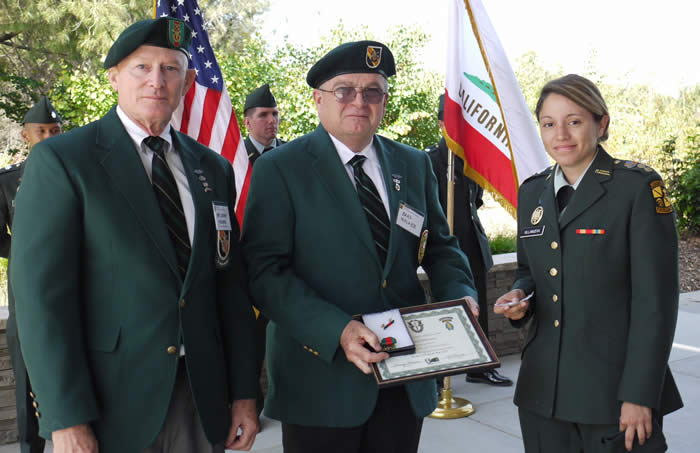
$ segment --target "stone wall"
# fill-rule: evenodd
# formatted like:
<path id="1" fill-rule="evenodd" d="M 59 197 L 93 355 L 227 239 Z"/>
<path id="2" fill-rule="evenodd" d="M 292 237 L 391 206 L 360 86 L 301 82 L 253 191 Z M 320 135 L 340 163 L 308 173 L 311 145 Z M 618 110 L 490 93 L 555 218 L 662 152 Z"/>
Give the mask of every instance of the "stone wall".
<path id="1" fill-rule="evenodd" d="M 18 438 L 17 431 L 15 389 L 15 381 L 10 359 L 6 334 L 7 310 L 4 306 L 0 311 L 0 444 L 4 444 L 17 442 Z"/>

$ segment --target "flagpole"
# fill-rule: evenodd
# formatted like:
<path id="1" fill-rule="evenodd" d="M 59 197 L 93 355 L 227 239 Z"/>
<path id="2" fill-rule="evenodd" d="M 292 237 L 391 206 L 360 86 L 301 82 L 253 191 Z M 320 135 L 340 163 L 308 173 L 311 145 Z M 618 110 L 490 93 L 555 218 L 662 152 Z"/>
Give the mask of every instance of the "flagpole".
<path id="1" fill-rule="evenodd" d="M 456 419 L 470 416 L 475 412 L 475 408 L 471 402 L 463 398 L 453 397 L 451 385 L 451 376 L 444 377 L 442 392 L 437 407 L 428 417 L 442 419 Z M 448 147 L 447 191 L 447 219 L 450 231 L 450 234 L 454 234 L 454 197 L 455 175 L 454 173 L 455 155 Z"/>

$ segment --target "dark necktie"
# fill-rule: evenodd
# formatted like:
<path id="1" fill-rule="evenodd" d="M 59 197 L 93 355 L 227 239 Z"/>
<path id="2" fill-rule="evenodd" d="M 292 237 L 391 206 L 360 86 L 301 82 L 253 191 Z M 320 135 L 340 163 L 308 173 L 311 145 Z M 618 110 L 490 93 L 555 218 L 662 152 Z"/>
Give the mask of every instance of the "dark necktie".
<path id="1" fill-rule="evenodd" d="M 556 196 L 559 210 L 560 214 L 562 212 L 569 202 L 575 191 L 573 187 L 569 185 L 565 185 L 559 189 Z"/>
<path id="2" fill-rule="evenodd" d="M 390 222 L 385 207 L 373 182 L 365 172 L 362 166 L 367 157 L 359 155 L 357 155 L 349 162 L 353 168 L 357 192 L 364 209 L 382 266 L 385 264 L 387 255 L 390 233 Z"/>
<path id="3" fill-rule="evenodd" d="M 268 151 L 273 149 L 275 147 L 269 146 L 267 147 L 265 147 L 262 152 L 263 153 L 264 153 Z"/>
<path id="4" fill-rule="evenodd" d="M 178 266 L 184 279 L 188 266 L 191 250 L 186 221 L 178 189 L 173 175 L 165 159 L 165 140 L 159 137 L 150 136 L 143 141 L 154 153 L 152 164 L 152 183 L 156 197 L 159 203 L 161 212 L 175 250 Z"/>

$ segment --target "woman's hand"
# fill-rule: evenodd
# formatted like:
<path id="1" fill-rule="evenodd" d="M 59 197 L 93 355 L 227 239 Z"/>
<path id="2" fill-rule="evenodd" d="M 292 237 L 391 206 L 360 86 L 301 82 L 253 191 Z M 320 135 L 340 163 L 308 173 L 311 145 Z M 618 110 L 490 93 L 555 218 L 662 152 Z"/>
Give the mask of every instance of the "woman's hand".
<path id="1" fill-rule="evenodd" d="M 640 445 L 643 445 L 647 439 L 652 435 L 652 418 L 651 409 L 647 407 L 628 402 L 623 402 L 621 409 L 620 421 L 619 425 L 620 431 L 625 431 L 625 446 L 628 452 L 632 450 L 636 433 Z"/>
<path id="2" fill-rule="evenodd" d="M 502 314 L 507 318 L 513 320 L 518 320 L 523 318 L 529 308 L 529 301 L 520 301 L 526 297 L 526 296 L 523 290 L 519 289 L 515 289 L 499 297 L 494 306 L 494 313 L 498 314 Z"/>

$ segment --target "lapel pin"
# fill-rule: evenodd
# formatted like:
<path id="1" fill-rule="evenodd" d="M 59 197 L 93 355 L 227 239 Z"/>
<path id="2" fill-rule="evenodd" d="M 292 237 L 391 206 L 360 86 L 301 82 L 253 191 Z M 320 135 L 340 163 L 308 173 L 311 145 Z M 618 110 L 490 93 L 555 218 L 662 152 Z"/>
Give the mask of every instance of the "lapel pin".
<path id="1" fill-rule="evenodd" d="M 531 218 L 531 224 L 533 225 L 537 225 L 541 220 L 543 216 L 543 208 L 542 206 L 538 206 L 533 212 Z"/>
<path id="2" fill-rule="evenodd" d="M 394 184 L 394 188 L 396 192 L 400 191 L 401 175 L 393 174 L 392 176 L 392 180 Z"/>

